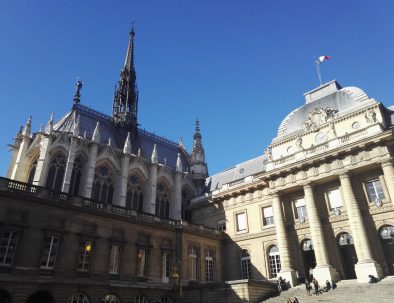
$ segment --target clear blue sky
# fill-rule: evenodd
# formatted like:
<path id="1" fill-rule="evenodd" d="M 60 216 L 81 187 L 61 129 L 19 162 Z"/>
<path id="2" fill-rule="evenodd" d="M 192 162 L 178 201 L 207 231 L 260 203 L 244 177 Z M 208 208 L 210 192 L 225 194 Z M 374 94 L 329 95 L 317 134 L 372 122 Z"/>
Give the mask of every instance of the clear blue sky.
<path id="1" fill-rule="evenodd" d="M 113 90 L 123 63 L 132 16 L 136 18 L 136 64 L 139 92 L 139 122 L 143 128 L 176 141 L 182 136 L 190 152 L 195 118 L 199 116 L 209 170 L 213 174 L 241 162 L 260 155 L 275 135 L 280 122 L 289 112 L 303 103 L 303 93 L 317 86 L 318 80 L 314 64 L 314 56 L 329 55 L 333 58 L 322 66 L 323 81 L 337 79 L 343 86 L 356 86 L 365 90 L 368 95 L 387 105 L 394 105 L 394 17 L 394 1 L 345 1 L 341 0 L 323 1 L 235 1 L 231 0 L 103 1 L 84 0 L 44 1 L 13 0 L 0 3 L 0 93 L 1 110 L 0 129 L 0 175 L 5 175 L 10 157 L 7 145 L 30 114 L 33 116 L 33 130 L 38 131 L 40 124 L 47 122 L 53 110 L 56 120 L 70 110 L 77 76 L 84 81 L 82 103 L 107 114 L 111 113 Z"/>

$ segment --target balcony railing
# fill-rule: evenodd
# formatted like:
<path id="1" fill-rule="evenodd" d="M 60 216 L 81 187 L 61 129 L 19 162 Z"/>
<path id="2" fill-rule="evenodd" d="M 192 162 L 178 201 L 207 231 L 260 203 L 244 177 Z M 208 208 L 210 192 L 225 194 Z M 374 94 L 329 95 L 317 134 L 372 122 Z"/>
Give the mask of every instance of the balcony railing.
<path id="1" fill-rule="evenodd" d="M 0 177 L 0 191 L 17 192 L 22 194 L 34 196 L 40 198 L 54 200 L 65 203 L 69 205 L 72 204 L 72 205 L 90 209 L 129 218 L 133 218 L 138 221 L 157 224 L 163 224 L 180 227 L 188 230 L 208 232 L 219 234 L 220 232 L 215 229 L 206 227 L 202 225 L 196 225 L 189 222 L 184 222 L 166 218 L 162 218 L 149 213 L 139 212 L 121 206 L 109 204 L 88 198 L 77 196 L 62 192 L 50 190 L 47 188 Z"/>

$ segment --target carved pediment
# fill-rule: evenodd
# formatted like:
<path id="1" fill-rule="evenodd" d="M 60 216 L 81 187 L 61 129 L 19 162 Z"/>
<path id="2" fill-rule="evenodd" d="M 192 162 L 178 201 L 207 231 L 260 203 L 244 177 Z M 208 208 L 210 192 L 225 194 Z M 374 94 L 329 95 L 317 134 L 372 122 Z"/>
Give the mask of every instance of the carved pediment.
<path id="1" fill-rule="evenodd" d="M 334 119 L 338 111 L 337 109 L 333 109 L 333 108 L 328 107 L 326 108 L 315 108 L 309 115 L 308 119 L 303 123 L 303 127 L 304 131 L 318 131 L 321 125 L 322 125 Z"/>

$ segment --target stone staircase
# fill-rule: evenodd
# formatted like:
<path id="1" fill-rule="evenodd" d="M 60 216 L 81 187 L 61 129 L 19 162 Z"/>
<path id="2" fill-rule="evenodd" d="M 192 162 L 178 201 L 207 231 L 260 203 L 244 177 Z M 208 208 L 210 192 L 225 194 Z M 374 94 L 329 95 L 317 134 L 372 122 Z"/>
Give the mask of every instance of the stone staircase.
<path id="1" fill-rule="evenodd" d="M 303 284 L 286 291 L 282 292 L 280 296 L 268 299 L 261 302 L 268 303 L 286 303 L 289 298 L 297 297 L 300 303 L 312 303 L 321 302 L 344 303 L 342 302 L 351 303 L 385 303 L 394 302 L 394 276 L 390 276 L 385 278 L 378 283 L 374 284 L 360 284 L 355 280 L 345 280 L 338 283 L 338 287 L 335 291 L 331 290 L 327 292 L 323 292 L 318 296 L 314 295 L 308 296 L 306 292 L 305 287 Z"/>

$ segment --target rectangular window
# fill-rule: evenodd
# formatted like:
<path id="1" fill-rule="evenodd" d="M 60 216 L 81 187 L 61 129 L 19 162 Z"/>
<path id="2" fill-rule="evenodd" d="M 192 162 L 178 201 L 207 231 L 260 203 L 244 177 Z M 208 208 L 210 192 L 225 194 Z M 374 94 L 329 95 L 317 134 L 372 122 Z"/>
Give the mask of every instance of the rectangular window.
<path id="1" fill-rule="evenodd" d="M 248 230 L 247 229 L 247 224 L 246 213 L 238 213 L 240 214 L 236 214 L 236 225 L 237 223 L 236 229 L 237 227 L 237 232 L 244 231 Z"/>
<path id="2" fill-rule="evenodd" d="M 170 254 L 166 253 L 164 253 L 162 259 L 162 267 L 163 283 L 169 283 L 170 273 Z"/>
<path id="3" fill-rule="evenodd" d="M 109 274 L 113 274 L 115 275 L 119 274 L 120 257 L 121 247 L 118 245 L 112 245 L 111 248 L 110 263 Z"/>
<path id="4" fill-rule="evenodd" d="M 137 268 L 138 272 L 137 273 L 138 277 L 146 277 L 147 273 L 147 254 L 146 250 L 142 249 L 139 249 L 138 252 L 138 256 L 137 254 L 138 259 Z"/>
<path id="5" fill-rule="evenodd" d="M 40 265 L 41 269 L 50 269 L 48 270 L 54 269 L 60 240 L 58 237 L 54 236 L 47 236 L 45 239 L 43 250 L 41 258 Z"/>
<path id="6" fill-rule="evenodd" d="M 198 251 L 196 247 L 190 247 L 189 250 L 189 279 L 194 281 L 198 280 Z"/>
<path id="7" fill-rule="evenodd" d="M 330 205 L 331 210 L 338 208 L 341 208 L 343 205 L 340 189 L 335 189 L 327 192 L 328 198 Z"/>
<path id="8" fill-rule="evenodd" d="M 217 229 L 223 231 L 227 230 L 226 229 L 226 221 L 224 220 L 221 220 L 217 221 Z"/>
<path id="9" fill-rule="evenodd" d="M 305 199 L 303 198 L 301 198 L 294 201 L 294 202 L 296 210 L 296 219 L 303 220 L 303 219 L 307 220 L 308 218 L 308 216 L 306 208 Z"/>
<path id="10" fill-rule="evenodd" d="M 385 196 L 380 180 L 378 179 L 374 180 L 372 180 L 365 183 L 368 195 L 369 201 L 370 202 L 383 201 L 381 200 L 385 199 Z"/>
<path id="11" fill-rule="evenodd" d="M 206 270 L 206 281 L 209 282 L 214 282 L 214 260 L 212 256 L 207 256 L 205 260 Z"/>
<path id="12" fill-rule="evenodd" d="M 90 267 L 92 253 L 93 247 L 93 243 L 89 241 L 85 241 L 81 243 L 80 248 L 79 257 L 78 270 L 86 272 L 89 271 Z"/>
<path id="13" fill-rule="evenodd" d="M 1 231 L 0 254 L 0 265 L 12 265 L 16 249 L 17 243 L 19 236 L 19 232 L 15 231 L 3 231 L 2 233 Z"/>
<path id="14" fill-rule="evenodd" d="M 272 225 L 274 224 L 274 220 L 272 207 L 267 207 L 263 208 L 263 225 L 266 226 Z"/>

